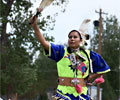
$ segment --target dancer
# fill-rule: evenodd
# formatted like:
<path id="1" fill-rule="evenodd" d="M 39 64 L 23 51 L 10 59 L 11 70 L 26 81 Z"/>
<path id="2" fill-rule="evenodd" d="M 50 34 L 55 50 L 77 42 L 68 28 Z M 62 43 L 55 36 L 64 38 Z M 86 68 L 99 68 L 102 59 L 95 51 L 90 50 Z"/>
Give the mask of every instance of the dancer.
<path id="1" fill-rule="evenodd" d="M 110 69 L 103 58 L 98 54 L 92 51 L 86 50 L 82 47 L 86 44 L 86 39 L 89 39 L 89 35 L 88 35 L 83 32 L 86 28 L 85 28 L 89 20 L 85 20 L 83 23 L 82 27 L 79 31 L 77 30 L 73 30 L 69 32 L 68 37 L 68 47 L 66 48 L 62 45 L 58 45 L 51 43 L 47 42 L 40 31 L 39 27 L 37 25 L 37 17 L 35 17 L 34 22 L 33 24 L 33 17 L 29 19 L 35 32 L 35 34 L 38 40 L 44 48 L 45 50 L 46 55 L 51 59 L 56 61 L 57 65 L 58 77 L 58 86 L 56 91 L 56 95 L 53 98 L 53 100 L 89 100 L 88 89 L 86 85 L 87 85 L 87 83 L 91 81 L 91 79 L 99 77 L 103 74 L 110 71 Z"/>

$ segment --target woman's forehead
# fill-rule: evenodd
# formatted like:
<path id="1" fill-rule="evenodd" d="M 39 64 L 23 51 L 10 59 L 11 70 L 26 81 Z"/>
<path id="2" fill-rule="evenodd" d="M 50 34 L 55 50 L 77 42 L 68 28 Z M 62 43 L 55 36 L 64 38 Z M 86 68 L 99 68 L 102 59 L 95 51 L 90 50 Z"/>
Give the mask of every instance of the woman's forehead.
<path id="1" fill-rule="evenodd" d="M 72 32 L 68 35 L 70 36 L 71 35 L 78 35 L 79 36 L 78 32 L 74 32 L 76 31 Z"/>

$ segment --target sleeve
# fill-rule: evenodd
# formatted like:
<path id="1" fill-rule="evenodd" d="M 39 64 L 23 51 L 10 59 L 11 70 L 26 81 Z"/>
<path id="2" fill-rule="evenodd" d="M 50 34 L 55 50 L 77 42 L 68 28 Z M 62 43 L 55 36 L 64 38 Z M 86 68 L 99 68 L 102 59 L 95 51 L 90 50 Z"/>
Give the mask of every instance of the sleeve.
<path id="1" fill-rule="evenodd" d="M 106 62 L 105 61 L 99 54 L 92 51 L 90 51 L 90 57 L 92 61 L 92 65 L 93 73 L 97 73 L 100 74 L 105 73 L 110 71 L 110 69 Z"/>
<path id="2" fill-rule="evenodd" d="M 64 55 L 65 49 L 64 51 L 64 46 L 62 45 L 56 45 L 52 43 L 50 43 L 49 46 L 49 51 L 46 51 L 45 49 L 45 55 L 49 57 L 47 58 L 49 58 L 56 61 L 57 63 L 61 58 L 62 60 L 62 58 Z"/>

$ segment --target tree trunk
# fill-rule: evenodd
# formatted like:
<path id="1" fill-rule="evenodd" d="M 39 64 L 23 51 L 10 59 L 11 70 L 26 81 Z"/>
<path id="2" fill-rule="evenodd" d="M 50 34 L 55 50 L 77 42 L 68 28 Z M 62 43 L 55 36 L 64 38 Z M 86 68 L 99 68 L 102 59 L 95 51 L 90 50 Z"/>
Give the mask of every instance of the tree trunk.
<path id="1" fill-rule="evenodd" d="M 2 15 L 1 17 L 2 19 L 1 32 L 0 41 L 1 45 L 0 46 L 1 60 L 1 70 L 5 69 L 9 66 L 6 65 L 8 65 L 6 59 L 7 61 L 8 56 L 7 58 L 6 53 L 7 55 L 6 48 L 10 47 L 9 46 L 9 42 L 8 44 L 9 41 L 7 31 L 7 27 L 8 19 L 7 19 L 11 10 L 12 5 L 14 1 L 15 0 L 7 0 L 7 4 L 3 3 L 3 1 L 1 1 L 2 5 L 1 9 L 3 10 L 1 10 L 2 12 L 1 11 Z M 12 91 L 13 90 L 11 85 L 10 84 L 9 82 L 8 89 L 6 91 L 8 90 L 8 93 L 6 93 L 8 100 L 10 99 L 11 100 L 18 100 L 16 98 L 16 94 L 13 94 Z"/>
<path id="2" fill-rule="evenodd" d="M 0 47 L 0 51 L 3 56 L 6 54 L 6 51 L 5 51 L 8 46 L 9 46 L 8 41 L 8 34 L 6 33 L 7 29 L 7 25 L 8 19 L 7 18 L 9 14 L 14 0 L 7 0 L 7 4 L 5 4 L 2 2 L 1 1 L 3 8 L 6 8 L 2 10 L 2 17 L 1 15 L 2 19 L 1 31 L 2 29 L 1 34 L 0 40 L 1 46 Z M 1 60 L 1 69 L 5 69 L 7 65 L 8 64 L 2 63 L 2 62 Z M 4 59 L 5 59 L 5 57 L 3 58 Z M 2 9 L 2 8 L 1 7 L 1 9 Z M 1 58 L 1 59 L 2 59 L 2 58 Z"/>

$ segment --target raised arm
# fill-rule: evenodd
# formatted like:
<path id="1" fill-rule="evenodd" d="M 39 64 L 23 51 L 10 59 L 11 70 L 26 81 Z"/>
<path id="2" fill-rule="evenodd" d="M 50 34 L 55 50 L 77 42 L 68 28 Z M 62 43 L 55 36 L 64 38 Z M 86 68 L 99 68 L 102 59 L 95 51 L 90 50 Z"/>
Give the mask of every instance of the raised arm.
<path id="1" fill-rule="evenodd" d="M 35 34 L 38 40 L 44 48 L 48 51 L 49 49 L 49 42 L 45 40 L 45 39 L 40 31 L 39 27 L 37 25 L 37 17 L 35 15 L 34 21 L 32 16 L 29 21 L 31 23 L 33 24 L 31 24 L 35 32 Z"/>

